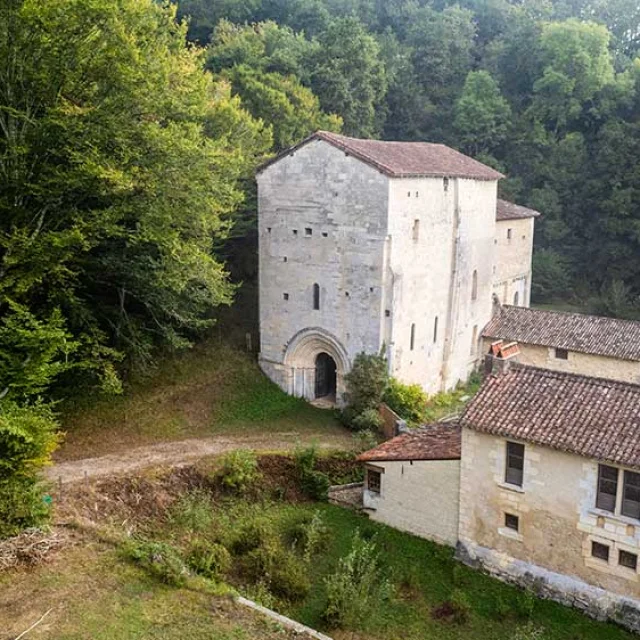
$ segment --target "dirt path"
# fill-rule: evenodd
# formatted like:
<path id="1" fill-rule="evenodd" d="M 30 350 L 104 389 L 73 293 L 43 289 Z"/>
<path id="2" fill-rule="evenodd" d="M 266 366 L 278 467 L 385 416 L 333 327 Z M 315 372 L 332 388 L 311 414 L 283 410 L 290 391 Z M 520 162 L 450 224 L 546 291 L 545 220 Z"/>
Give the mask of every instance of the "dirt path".
<path id="1" fill-rule="evenodd" d="M 171 466 L 175 467 L 186 466 L 201 457 L 222 454 L 234 449 L 249 449 L 268 451 L 293 450 L 299 442 L 299 433 L 283 433 L 268 434 L 262 437 L 242 436 L 235 437 L 223 436 L 163 443 L 132 449 L 126 452 L 58 463 L 46 469 L 45 475 L 48 480 L 58 483 L 69 483 L 81 481 L 86 477 L 92 478 L 129 473 L 146 467 L 159 466 Z M 318 447 L 323 449 L 340 448 L 339 443 L 319 442 Z"/>

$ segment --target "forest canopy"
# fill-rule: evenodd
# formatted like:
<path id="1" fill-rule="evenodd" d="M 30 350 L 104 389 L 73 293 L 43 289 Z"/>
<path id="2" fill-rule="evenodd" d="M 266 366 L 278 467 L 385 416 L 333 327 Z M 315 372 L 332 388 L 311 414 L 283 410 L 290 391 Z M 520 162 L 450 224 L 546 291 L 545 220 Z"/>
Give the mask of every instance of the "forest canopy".
<path id="1" fill-rule="evenodd" d="M 349 135 L 399 140 L 424 140 L 449 144 L 507 173 L 500 187 L 502 196 L 541 211 L 535 241 L 533 301 L 572 301 L 597 312 L 633 317 L 639 315 L 640 265 L 640 7 L 635 0 L 463 0 L 455 3 L 444 0 L 178 0 L 179 15 L 189 18 L 188 38 L 207 48 L 207 65 L 218 77 L 227 79 L 248 110 L 274 127 L 276 150 L 299 139 L 304 132 L 319 127 L 338 129 Z M 295 105 L 308 104 L 303 113 Z"/>

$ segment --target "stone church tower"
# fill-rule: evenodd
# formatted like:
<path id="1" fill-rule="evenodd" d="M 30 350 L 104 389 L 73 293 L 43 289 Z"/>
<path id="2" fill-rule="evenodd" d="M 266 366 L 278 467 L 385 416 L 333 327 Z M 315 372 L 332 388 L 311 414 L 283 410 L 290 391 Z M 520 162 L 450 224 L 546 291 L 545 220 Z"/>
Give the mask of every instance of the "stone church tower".
<path id="1" fill-rule="evenodd" d="M 261 366 L 267 375 L 289 393 L 309 399 L 324 397 L 343 403 L 344 376 L 358 352 L 376 353 L 385 348 L 391 374 L 406 383 L 418 383 L 429 393 L 450 388 L 467 378 L 477 363 L 480 332 L 492 315 L 492 293 L 496 293 L 504 302 L 529 305 L 534 211 L 497 200 L 498 172 L 444 145 L 415 142 L 389 142 L 357 139 L 319 131 L 260 168 L 258 176 Z"/>

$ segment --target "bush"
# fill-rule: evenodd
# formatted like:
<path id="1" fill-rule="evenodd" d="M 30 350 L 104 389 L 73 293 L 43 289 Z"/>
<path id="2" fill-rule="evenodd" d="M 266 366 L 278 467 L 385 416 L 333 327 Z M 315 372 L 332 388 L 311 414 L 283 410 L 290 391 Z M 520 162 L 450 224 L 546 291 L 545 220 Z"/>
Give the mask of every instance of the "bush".
<path id="1" fill-rule="evenodd" d="M 377 431 L 383 426 L 383 420 L 379 413 L 379 409 L 372 409 L 367 409 L 358 415 L 354 417 L 351 423 L 352 428 L 358 431 Z"/>
<path id="2" fill-rule="evenodd" d="M 343 419 L 348 426 L 352 425 L 354 419 L 368 409 L 377 409 L 381 401 L 388 380 L 387 361 L 383 354 L 370 354 L 360 353 L 355 358 L 350 372 L 345 376 L 347 405 L 343 413 Z"/>
<path id="3" fill-rule="evenodd" d="M 363 431 L 358 431 L 351 436 L 354 443 L 354 450 L 357 452 L 362 452 L 370 450 L 378 445 L 378 437 L 376 433 L 370 430 L 361 430 Z"/>
<path id="4" fill-rule="evenodd" d="M 0 538 L 17 534 L 24 528 L 38 526 L 47 518 L 49 511 L 48 505 L 43 501 L 43 487 L 39 475 L 41 468 L 48 463 L 51 454 L 58 444 L 57 423 L 49 406 L 38 404 L 21 406 L 11 401 L 4 400 L 0 406 Z"/>
<path id="5" fill-rule="evenodd" d="M 238 493 L 245 493 L 260 477 L 256 455 L 252 450 L 239 449 L 230 452 L 223 456 L 222 461 L 222 466 L 219 473 L 223 486 Z"/>
<path id="6" fill-rule="evenodd" d="M 312 499 L 317 500 L 326 500 L 329 488 L 331 484 L 329 477 L 325 473 L 315 470 L 317 459 L 317 448 L 313 445 L 304 449 L 297 449 L 294 455 L 294 459 L 298 473 L 300 477 L 300 485 L 303 492 Z"/>
<path id="7" fill-rule="evenodd" d="M 270 592 L 279 597 L 291 601 L 298 601 L 304 599 L 310 590 L 310 582 L 306 565 L 291 552 L 286 550 L 277 539 L 273 539 L 248 553 L 242 560 L 242 571 L 246 578 L 256 584 L 262 581 L 267 585 Z"/>
<path id="8" fill-rule="evenodd" d="M 161 582 L 173 586 L 183 586 L 189 574 L 188 570 L 177 550 L 166 543 L 131 540 L 123 545 L 123 552 L 125 556 L 143 568 L 150 575 Z"/>
<path id="9" fill-rule="evenodd" d="M 197 532 L 203 532 L 211 527 L 214 517 L 214 513 L 209 494 L 202 490 L 195 490 L 180 498 L 171 508 L 169 515 L 171 523 L 181 528 Z"/>
<path id="10" fill-rule="evenodd" d="M 232 560 L 229 551 L 221 544 L 204 541 L 196 541 L 191 548 L 187 558 L 187 562 L 190 568 L 196 573 L 210 579 L 215 579 L 219 578 L 228 572 L 231 567 Z"/>
<path id="11" fill-rule="evenodd" d="M 285 537 L 292 547 L 301 550 L 303 559 L 305 562 L 309 563 L 314 555 L 327 545 L 329 531 L 325 524 L 319 511 L 316 511 L 312 514 L 305 513 L 303 518 L 293 524 L 285 533 Z"/>
<path id="12" fill-rule="evenodd" d="M 362 538 L 359 531 L 355 531 L 350 552 L 339 561 L 336 571 L 325 579 L 327 594 L 327 605 L 324 616 L 333 625 L 347 629 L 361 629 L 366 622 L 374 617 L 380 606 L 392 596 L 393 590 L 391 583 L 383 574 L 374 540 L 367 541 Z"/>
<path id="13" fill-rule="evenodd" d="M 230 546 L 232 552 L 236 555 L 242 555 L 252 551 L 266 544 L 266 543 L 275 536 L 272 525 L 268 520 L 262 518 L 255 518 L 240 527 Z"/>
<path id="14" fill-rule="evenodd" d="M 416 384 L 407 385 L 393 378 L 391 378 L 383 396 L 383 400 L 393 411 L 410 424 L 415 425 L 425 421 L 426 407 L 428 399 L 426 394 L 422 388 Z"/>

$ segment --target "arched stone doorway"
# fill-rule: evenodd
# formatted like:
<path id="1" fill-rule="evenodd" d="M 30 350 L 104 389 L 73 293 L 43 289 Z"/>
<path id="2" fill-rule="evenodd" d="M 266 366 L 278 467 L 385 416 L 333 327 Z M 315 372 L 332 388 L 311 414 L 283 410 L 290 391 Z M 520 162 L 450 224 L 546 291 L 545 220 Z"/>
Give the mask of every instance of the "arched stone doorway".
<path id="1" fill-rule="evenodd" d="M 315 367 L 315 399 L 323 398 L 332 399 L 335 403 L 337 376 L 337 366 L 335 361 L 330 355 L 325 352 L 321 352 L 316 356 Z"/>
<path id="2" fill-rule="evenodd" d="M 323 397 L 331 398 L 332 402 L 339 406 L 343 405 L 344 387 L 343 378 L 350 368 L 347 352 L 338 340 L 328 332 L 319 328 L 309 328 L 299 332 L 289 341 L 285 350 L 284 361 L 286 380 L 286 390 L 292 395 L 303 397 L 310 401 Z"/>

